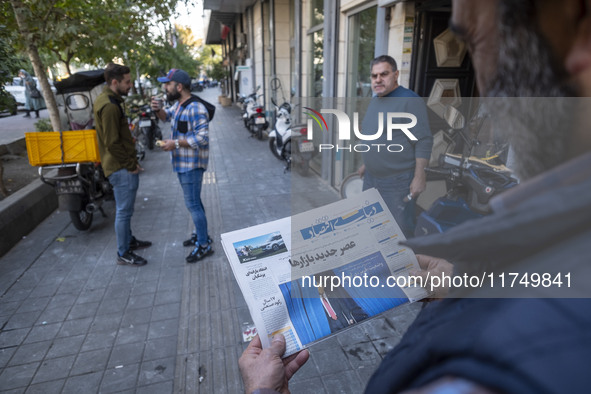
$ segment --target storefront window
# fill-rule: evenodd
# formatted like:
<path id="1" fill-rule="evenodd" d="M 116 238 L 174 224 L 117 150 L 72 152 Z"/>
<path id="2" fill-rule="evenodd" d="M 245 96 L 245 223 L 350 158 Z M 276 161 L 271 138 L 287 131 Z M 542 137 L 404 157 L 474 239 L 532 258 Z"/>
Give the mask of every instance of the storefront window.
<path id="1" fill-rule="evenodd" d="M 367 100 L 372 97 L 370 74 L 370 63 L 374 57 L 375 45 L 377 7 L 373 6 L 353 15 L 348 18 L 347 68 L 347 95 L 350 99 L 347 100 L 347 112 L 352 113 L 362 111 L 363 104 L 367 104 Z M 356 172 L 362 163 L 361 155 L 357 153 L 344 152 L 342 159 L 342 170 L 335 167 L 335 183 L 340 184 L 341 179 L 352 173 Z M 351 142 L 355 144 L 356 140 Z"/>
<path id="2" fill-rule="evenodd" d="M 373 6 L 348 18 L 348 59 L 347 63 L 349 68 L 348 73 L 348 88 L 347 97 L 371 97 L 370 72 L 370 63 L 374 56 L 376 30 L 375 32 L 377 7 Z"/>
<path id="3" fill-rule="evenodd" d="M 314 26 L 323 24 L 324 20 L 324 0 L 312 0 L 311 3 L 311 13 L 312 11 L 311 20 L 311 26 Z"/>
<path id="4" fill-rule="evenodd" d="M 312 42 L 313 55 L 312 62 L 312 79 L 311 77 L 312 85 L 310 90 L 312 97 L 321 97 L 323 90 L 323 67 L 324 59 L 323 52 L 324 48 L 323 37 L 323 30 L 318 30 L 310 35 Z"/>

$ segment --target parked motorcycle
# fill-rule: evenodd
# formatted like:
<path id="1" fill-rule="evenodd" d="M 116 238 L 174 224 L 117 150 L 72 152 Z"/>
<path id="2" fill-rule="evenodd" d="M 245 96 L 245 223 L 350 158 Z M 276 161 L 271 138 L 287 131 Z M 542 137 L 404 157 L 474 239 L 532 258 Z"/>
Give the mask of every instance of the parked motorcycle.
<path id="1" fill-rule="evenodd" d="M 92 130 L 75 130 L 80 128 L 93 129 L 93 102 L 103 89 L 104 81 L 104 69 L 77 73 L 66 79 L 55 83 L 57 93 L 64 105 L 66 118 L 73 131 L 69 132 L 26 133 L 29 159 L 32 165 L 39 165 L 39 173 L 41 180 L 55 188 L 60 210 L 68 211 L 74 227 L 82 231 L 88 230 L 92 223 L 94 213 L 99 210 L 105 218 L 106 216 L 102 208 L 103 201 L 114 200 L 112 186 L 104 175 L 97 149 L 90 148 L 96 144 L 96 132 Z M 36 150 L 29 148 L 29 138 L 32 142 L 36 138 L 43 138 L 42 143 L 36 143 Z"/>
<path id="2" fill-rule="evenodd" d="M 489 213 L 488 203 L 492 197 L 518 184 L 517 180 L 512 175 L 512 171 L 503 164 L 493 164 L 492 162 L 498 155 L 483 158 L 479 158 L 471 155 L 475 146 L 479 144 L 477 138 L 470 139 L 464 131 L 464 118 L 455 108 L 450 107 L 446 116 L 446 120 L 450 126 L 448 133 L 454 141 L 449 145 L 449 150 L 461 150 L 461 153 L 444 152 L 439 158 L 439 166 L 425 168 L 428 180 L 445 180 L 447 191 L 446 195 L 437 199 L 428 210 L 419 215 L 415 231 L 415 236 L 419 236 L 443 232 L 468 220 L 481 217 Z"/>
<path id="3" fill-rule="evenodd" d="M 158 125 L 158 120 L 156 115 L 151 109 L 150 105 L 144 105 L 140 107 L 138 125 L 143 141 L 149 150 L 153 150 L 155 145 L 155 140 L 162 140 L 162 134 L 159 126 Z"/>
<path id="4" fill-rule="evenodd" d="M 275 107 L 276 115 L 275 127 L 273 129 L 269 134 L 269 146 L 273 155 L 280 160 L 283 160 L 289 163 L 291 159 L 291 107 L 290 103 L 286 102 L 278 106 L 274 99 L 271 100 Z"/>
<path id="5" fill-rule="evenodd" d="M 243 107 L 242 117 L 246 128 L 251 134 L 261 140 L 263 137 L 263 132 L 269 125 L 265 115 L 264 107 L 258 104 L 258 98 L 263 96 L 261 95 L 256 95 L 261 86 L 258 86 L 254 93 L 247 96 L 241 96 L 238 101 L 242 103 Z"/>
<path id="6" fill-rule="evenodd" d="M 58 197 L 59 209 L 63 211 L 68 211 L 73 225 L 79 230 L 84 231 L 89 229 L 92 223 L 94 213 L 99 210 L 104 218 L 106 216 L 102 208 L 103 201 L 114 200 L 112 187 L 108 180 L 104 175 L 102 167 L 99 163 L 78 163 L 55 166 L 45 166 L 39 167 L 39 174 L 42 181 L 47 184 L 55 188 Z M 44 172 L 57 167 L 57 176 L 46 176 Z"/>

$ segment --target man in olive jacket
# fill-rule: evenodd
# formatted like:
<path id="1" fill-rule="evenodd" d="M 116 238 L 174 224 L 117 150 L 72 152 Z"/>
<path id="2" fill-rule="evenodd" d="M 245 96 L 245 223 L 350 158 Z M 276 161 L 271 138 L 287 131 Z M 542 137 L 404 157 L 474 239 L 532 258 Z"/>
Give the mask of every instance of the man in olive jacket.
<path id="1" fill-rule="evenodd" d="M 94 104 L 94 115 L 97 133 L 99 150 L 103 169 L 113 187 L 116 204 L 115 230 L 117 239 L 117 264 L 122 265 L 141 266 L 147 263 L 144 258 L 134 253 L 133 250 L 149 247 L 151 242 L 137 240 L 132 234 L 130 224 L 139 183 L 139 171 L 143 169 L 138 164 L 135 147 L 124 110 L 124 101 L 122 97 L 127 95 L 132 85 L 129 67 L 111 63 L 106 66 L 104 75 L 107 84 L 103 91 L 97 98 Z"/>

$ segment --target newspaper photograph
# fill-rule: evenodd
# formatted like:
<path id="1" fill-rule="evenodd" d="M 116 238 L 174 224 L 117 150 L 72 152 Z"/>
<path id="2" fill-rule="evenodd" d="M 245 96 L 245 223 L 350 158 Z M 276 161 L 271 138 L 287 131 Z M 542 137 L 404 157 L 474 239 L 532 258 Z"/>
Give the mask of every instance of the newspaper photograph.
<path id="1" fill-rule="evenodd" d="M 244 297 L 264 347 L 269 346 L 273 335 L 281 333 L 286 337 L 287 348 L 285 356 L 292 354 L 323 338 L 388 310 L 429 296 L 428 292 L 411 281 L 409 271 L 420 269 L 414 253 L 399 242 L 405 239 L 400 229 L 377 190 L 371 189 L 352 197 L 290 217 L 228 233 L 222 234 L 222 245 Z"/>

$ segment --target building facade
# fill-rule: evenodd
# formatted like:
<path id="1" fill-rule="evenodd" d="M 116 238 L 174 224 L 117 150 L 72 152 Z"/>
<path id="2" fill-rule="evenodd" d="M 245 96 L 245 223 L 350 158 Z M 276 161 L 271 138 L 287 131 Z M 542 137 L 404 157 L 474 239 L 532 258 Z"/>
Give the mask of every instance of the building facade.
<path id="1" fill-rule="evenodd" d="M 268 114 L 272 115 L 272 99 L 278 101 L 291 96 L 309 106 L 322 106 L 328 99 L 348 102 L 371 97 L 369 62 L 376 56 L 387 54 L 396 59 L 400 72 L 399 83 L 426 98 L 433 132 L 443 126 L 443 113 L 447 105 L 462 106 L 462 97 L 478 97 L 472 66 L 464 44 L 458 41 L 448 29 L 448 22 L 451 12 L 451 0 L 406 1 L 396 0 L 205 0 L 205 9 L 211 10 L 206 41 L 209 44 L 222 44 L 228 75 L 224 93 L 235 100 L 238 94 L 249 94 L 258 88 Z M 343 152 L 327 151 L 315 155 L 310 167 L 337 189 L 348 174 L 355 172 L 360 165 L 359 155 Z M 314 133 L 315 144 L 336 142 L 336 128 L 331 127 L 332 133 Z"/>

